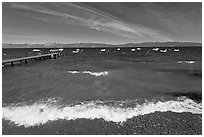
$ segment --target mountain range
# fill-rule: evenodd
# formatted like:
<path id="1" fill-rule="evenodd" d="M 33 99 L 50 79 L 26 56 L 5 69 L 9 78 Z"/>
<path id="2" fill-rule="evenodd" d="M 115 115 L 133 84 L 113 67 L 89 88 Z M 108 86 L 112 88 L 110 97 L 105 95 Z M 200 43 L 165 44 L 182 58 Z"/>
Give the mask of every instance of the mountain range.
<path id="1" fill-rule="evenodd" d="M 4 43 L 2 44 L 2 48 L 89 48 L 106 47 L 187 47 L 202 46 L 202 43 L 192 42 L 144 42 L 140 43 L 135 43 L 117 44 L 113 44 L 95 43 L 74 43 L 70 44 L 60 43 L 54 43 L 36 44 L 10 44 Z"/>

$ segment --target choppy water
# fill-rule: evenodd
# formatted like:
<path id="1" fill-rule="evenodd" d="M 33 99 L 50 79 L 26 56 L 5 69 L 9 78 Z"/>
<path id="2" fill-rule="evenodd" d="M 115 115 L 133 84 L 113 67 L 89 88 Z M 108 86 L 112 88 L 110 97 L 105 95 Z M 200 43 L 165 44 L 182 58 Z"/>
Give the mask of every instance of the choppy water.
<path id="1" fill-rule="evenodd" d="M 155 47 L 153 48 L 93 48 L 65 49 L 66 56 L 53 60 L 31 61 L 27 64 L 17 64 L 13 67 L 5 66 L 2 71 L 2 95 L 3 107 L 2 111 L 3 121 L 3 134 L 177 134 L 201 134 L 202 96 L 202 52 L 201 47 L 193 47 L 159 48 Z M 6 59 L 34 55 L 31 49 L 3 49 L 2 58 Z M 146 117 L 154 117 L 149 125 L 153 124 L 167 126 L 166 128 L 158 130 L 160 126 L 144 127 L 139 121 L 146 119 Z M 168 122 L 163 122 L 162 117 L 175 126 L 183 126 L 190 125 L 192 126 L 178 128 L 172 132 Z M 131 129 L 134 127 L 127 124 L 134 124 L 142 127 L 139 129 Z M 51 49 L 41 49 L 42 53 L 47 53 Z M 91 130 L 87 127 L 94 127 L 98 122 L 98 127 Z M 160 116 L 159 120 L 156 120 L 155 116 Z M 194 124 L 190 123 L 194 117 Z M 172 117 L 177 117 L 173 121 Z M 144 131 L 141 128 L 145 129 L 150 128 Z M 137 122 L 133 122 L 138 118 Z M 104 127 L 108 128 L 105 131 Z M 83 120 L 90 120 L 85 122 Z"/>

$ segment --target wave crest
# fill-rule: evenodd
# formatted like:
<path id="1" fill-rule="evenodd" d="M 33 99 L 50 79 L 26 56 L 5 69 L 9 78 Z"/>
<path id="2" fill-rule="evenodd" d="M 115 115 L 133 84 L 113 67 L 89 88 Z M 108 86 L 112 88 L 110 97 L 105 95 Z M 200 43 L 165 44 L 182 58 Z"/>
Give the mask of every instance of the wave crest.
<path id="1" fill-rule="evenodd" d="M 97 77 L 102 76 L 108 75 L 108 72 L 107 71 L 99 72 L 83 71 L 68 71 L 69 73 L 74 74 L 80 73 L 85 74 L 89 74 Z"/>
<path id="2" fill-rule="evenodd" d="M 60 119 L 69 120 L 73 120 L 82 118 L 87 119 L 98 119 L 102 118 L 106 121 L 120 122 L 124 122 L 129 119 L 135 116 L 148 114 L 153 113 L 157 111 L 162 112 L 172 111 L 177 113 L 188 112 L 195 114 L 202 114 L 202 103 L 197 103 L 190 99 L 186 98 L 178 98 L 178 100 L 172 100 L 163 102 L 159 101 L 155 103 L 153 102 L 148 102 L 141 104 L 137 104 L 131 107 L 124 107 L 123 105 L 126 101 L 121 101 L 114 103 L 115 105 L 111 105 L 106 102 L 101 101 L 97 101 L 81 102 L 80 104 L 70 105 L 59 105 L 56 100 L 50 104 L 46 102 L 36 102 L 30 105 L 24 105 L 26 104 L 15 106 L 14 105 L 3 107 L 2 112 L 3 119 L 13 122 L 17 125 L 21 126 L 22 125 L 26 127 L 35 126 L 47 123 L 49 121 L 55 121 Z"/>

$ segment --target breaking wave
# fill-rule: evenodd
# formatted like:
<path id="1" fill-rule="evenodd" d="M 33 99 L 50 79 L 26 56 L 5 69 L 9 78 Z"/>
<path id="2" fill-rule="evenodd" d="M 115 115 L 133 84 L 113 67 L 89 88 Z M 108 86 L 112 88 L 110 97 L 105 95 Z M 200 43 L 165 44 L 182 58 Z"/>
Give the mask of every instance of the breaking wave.
<path id="1" fill-rule="evenodd" d="M 68 71 L 69 73 L 74 74 L 80 73 L 85 74 L 89 74 L 97 77 L 102 76 L 108 75 L 108 72 L 107 71 L 99 72 L 83 71 Z"/>
<path id="2" fill-rule="evenodd" d="M 75 104 L 59 104 L 60 100 L 50 99 L 46 101 L 39 101 L 32 104 L 19 103 L 16 105 L 8 105 L 2 108 L 2 113 L 3 119 L 8 120 L 15 123 L 16 125 L 21 126 L 28 127 L 41 125 L 46 123 L 49 121 L 54 121 L 62 119 L 65 120 L 73 120 L 82 118 L 85 119 L 98 119 L 102 118 L 106 121 L 118 122 L 121 123 L 135 116 L 143 115 L 153 113 L 157 111 L 162 112 L 172 111 L 177 113 L 188 112 L 195 114 L 202 114 L 202 103 L 197 103 L 192 100 L 184 97 L 180 97 L 176 100 L 151 102 L 146 102 L 142 104 L 135 103 L 134 105 L 128 107 L 127 103 L 133 102 L 137 102 L 136 100 L 130 101 L 111 101 L 107 102 L 103 101 L 88 101 Z M 49 101 L 52 100 L 52 102 Z"/>

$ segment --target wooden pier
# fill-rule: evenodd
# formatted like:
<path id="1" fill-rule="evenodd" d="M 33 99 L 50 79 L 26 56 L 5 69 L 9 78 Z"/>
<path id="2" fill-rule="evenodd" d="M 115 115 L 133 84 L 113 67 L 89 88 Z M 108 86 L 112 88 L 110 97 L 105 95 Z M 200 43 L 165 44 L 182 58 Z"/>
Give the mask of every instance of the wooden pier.
<path id="1" fill-rule="evenodd" d="M 62 56 L 62 53 L 50 53 L 48 54 L 37 55 L 35 56 L 26 57 L 11 59 L 3 60 L 2 62 L 2 66 L 3 68 L 6 64 L 10 64 L 12 67 L 14 64 L 15 63 L 20 63 L 20 64 L 24 62 L 25 63 L 27 63 L 29 59 L 30 60 L 37 60 L 50 59 L 54 59 L 58 57 Z"/>

